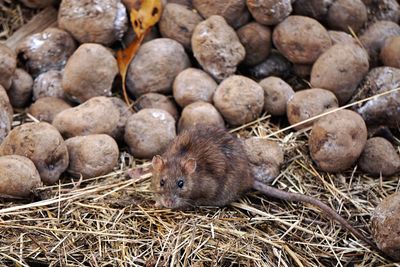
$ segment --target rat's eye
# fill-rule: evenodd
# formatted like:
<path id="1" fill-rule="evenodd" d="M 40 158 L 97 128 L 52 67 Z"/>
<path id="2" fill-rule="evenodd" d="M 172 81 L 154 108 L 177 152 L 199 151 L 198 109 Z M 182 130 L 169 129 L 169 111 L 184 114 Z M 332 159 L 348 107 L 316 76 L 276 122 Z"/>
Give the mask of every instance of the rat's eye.
<path id="1" fill-rule="evenodd" d="M 160 180 L 160 185 L 161 187 L 164 186 L 164 182 L 165 183 L 163 179 Z"/>
<path id="2" fill-rule="evenodd" d="M 184 181 L 183 180 L 179 180 L 177 183 L 177 186 L 180 188 L 182 188 L 184 184 Z"/>

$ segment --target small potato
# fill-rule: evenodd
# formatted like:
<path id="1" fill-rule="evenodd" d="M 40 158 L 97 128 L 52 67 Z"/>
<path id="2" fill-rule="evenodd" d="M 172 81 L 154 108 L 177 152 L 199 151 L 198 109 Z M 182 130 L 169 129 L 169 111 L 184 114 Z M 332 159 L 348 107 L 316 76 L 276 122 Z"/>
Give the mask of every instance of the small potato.
<path id="1" fill-rule="evenodd" d="M 361 0 L 337 0 L 332 3 L 329 9 L 327 16 L 328 25 L 329 25 L 331 29 L 340 30 L 350 33 L 350 29 L 357 33 L 366 22 L 367 20 L 367 8 Z"/>
<path id="2" fill-rule="evenodd" d="M 331 47 L 331 41 L 327 30 L 317 21 L 311 18 L 302 16 L 290 16 L 276 26 L 273 32 L 273 42 L 275 46 L 287 59 L 293 63 L 302 64 L 311 64 L 324 52 Z"/>
<path id="3" fill-rule="evenodd" d="M 155 93 L 147 93 L 138 98 L 134 105 L 135 109 L 138 111 L 147 108 L 153 108 L 165 110 L 173 116 L 175 120 L 178 119 L 179 115 L 176 104 L 172 99 L 164 95 Z"/>
<path id="4" fill-rule="evenodd" d="M 29 107 L 29 113 L 33 116 L 40 121 L 51 123 L 56 115 L 62 111 L 71 108 L 71 105 L 59 98 L 53 97 L 44 97 L 40 98 L 34 103 Z"/>
<path id="5" fill-rule="evenodd" d="M 160 154 L 166 149 L 166 147 L 176 136 L 175 119 L 167 112 L 160 109 L 144 109 L 130 116 L 126 124 L 124 139 L 128 145 L 131 153 L 138 158 L 151 158 L 155 155 Z"/>
<path id="6" fill-rule="evenodd" d="M 96 135 L 79 136 L 71 138 L 65 141 L 70 158 L 70 163 L 67 172 L 76 177 L 82 176 L 84 178 L 96 177 L 111 172 L 118 162 L 119 152 L 118 146 L 115 140 L 108 135 L 104 134 L 94 134 Z"/>
<path id="7" fill-rule="evenodd" d="M 264 61 L 257 65 L 248 67 L 242 70 L 243 72 L 252 78 L 259 80 L 266 78 L 270 76 L 276 76 L 282 78 L 288 78 L 292 73 L 292 67 L 290 62 L 281 54 L 275 50 L 272 50 L 269 56 Z"/>
<path id="8" fill-rule="evenodd" d="M 176 102 L 182 107 L 184 107 L 194 102 L 198 101 L 202 101 L 211 103 L 215 91 L 218 85 L 210 75 L 203 71 L 199 69 L 192 68 L 188 68 L 178 74 L 174 81 L 173 86 L 173 95 Z"/>
<path id="9" fill-rule="evenodd" d="M 38 187 L 42 186 L 41 180 L 38 172 L 33 162 L 29 159 L 25 157 L 17 155 L 8 155 L 6 156 L 0 156 L 0 197 L 22 198 L 26 198 L 32 195 L 32 191 Z"/>
<path id="10" fill-rule="evenodd" d="M 293 8 L 294 12 L 293 13 L 297 15 L 307 16 L 315 19 L 321 21 L 325 19 L 327 15 L 329 8 L 335 0 L 296 0 L 293 4 Z"/>
<path id="11" fill-rule="evenodd" d="M 388 256 L 392 258 L 395 261 L 400 261 L 400 196 L 400 192 L 396 192 L 391 195 L 385 198 L 374 210 L 371 215 L 371 226 L 372 234 L 373 238 L 376 243 L 378 248 Z"/>
<path id="12" fill-rule="evenodd" d="M 349 34 L 342 31 L 335 31 L 330 30 L 328 33 L 331 39 L 332 43 L 332 45 L 339 44 L 357 44 L 357 41 Z"/>
<path id="13" fill-rule="evenodd" d="M 349 110 L 339 110 L 321 118 L 313 124 L 312 130 L 309 139 L 309 147 L 311 156 L 313 160 L 321 170 L 328 172 L 340 172 L 348 169 L 354 164 L 364 149 L 367 139 L 367 128 L 361 116 L 354 112 Z"/>
<path id="14" fill-rule="evenodd" d="M 365 147 L 359 159 L 359 165 L 362 170 L 367 173 L 378 176 L 381 175 L 386 176 L 390 176 L 394 174 L 400 170 L 400 158 L 393 146 L 390 142 L 385 139 L 381 137 L 373 137 L 375 138 L 368 139 Z"/>
<path id="15" fill-rule="evenodd" d="M 34 80 L 33 87 L 33 100 L 35 101 L 42 97 L 52 97 L 65 98 L 65 94 L 62 85 L 62 72 L 55 70 L 51 70 L 41 74 Z"/>
<path id="16" fill-rule="evenodd" d="M 68 138 L 81 135 L 98 134 L 111 134 L 114 129 L 116 128 L 120 118 L 120 113 L 118 109 L 109 98 L 101 96 L 99 97 L 94 97 L 78 106 L 64 110 L 57 114 L 54 119 L 52 124 L 57 128 L 62 135 Z"/>
<path id="17" fill-rule="evenodd" d="M 264 106 L 264 92 L 262 87 L 254 81 L 244 76 L 238 75 L 233 75 L 226 79 L 218 86 L 213 98 L 215 106 L 219 111 L 228 123 L 234 126 L 241 125 L 249 122 L 258 118 L 260 115 Z"/>
<path id="18" fill-rule="evenodd" d="M 9 99 L 12 106 L 16 108 L 22 108 L 27 106 L 31 102 L 32 96 L 32 92 L 33 80 L 31 76 L 25 71 L 23 69 L 17 68 L 12 79 L 12 84 L 8 92 Z"/>
<path id="19" fill-rule="evenodd" d="M 110 50 L 103 46 L 98 44 L 82 44 L 69 59 L 65 67 L 62 79 L 62 86 L 65 93 L 75 101 L 82 103 L 91 98 L 97 96 L 111 96 L 112 85 L 116 76 L 118 73 L 118 64 Z"/>
<path id="20" fill-rule="evenodd" d="M 242 63 L 246 65 L 253 66 L 258 64 L 265 60 L 268 56 L 270 52 L 272 43 L 271 35 L 271 29 L 256 22 L 252 22 L 243 26 L 237 30 L 237 34 L 241 43 L 244 47 L 246 52 L 245 58 Z"/>
<path id="21" fill-rule="evenodd" d="M 183 70 L 190 67 L 190 61 L 182 45 L 176 41 L 168 38 L 159 38 L 150 41 L 142 45 L 139 49 L 135 57 L 131 63 L 127 72 L 127 87 L 130 93 L 137 97 L 138 97 L 146 93 L 170 93 L 171 91 L 173 81 L 178 74 Z"/>
<path id="22" fill-rule="evenodd" d="M 212 75 L 217 81 L 221 81 L 235 73 L 237 66 L 245 57 L 245 49 L 241 43 L 235 31 L 228 25 L 223 17 L 215 15 L 198 24 L 195 29 L 192 36 L 192 48 L 194 56 L 205 71 Z"/>
<path id="23" fill-rule="evenodd" d="M 185 6 L 177 4 L 168 3 L 165 7 L 163 11 L 162 16 L 159 23 L 159 27 L 161 35 L 166 38 L 170 38 L 177 41 L 183 45 L 187 49 L 191 49 L 191 37 L 193 33 L 195 26 L 203 20 L 201 16 L 197 13 Z"/>
<path id="24" fill-rule="evenodd" d="M 7 46 L 0 43 L 0 74 L 1 72 L 0 79 L 0 86 L 4 87 L 4 89 L 8 90 L 11 85 L 12 81 L 12 78 L 17 66 L 17 62 L 16 55 L 13 50 L 12 50 L 8 47 Z"/>
<path id="25" fill-rule="evenodd" d="M 280 168 L 283 163 L 284 157 L 284 153 L 281 147 L 275 142 L 266 139 L 262 139 L 257 137 L 252 137 L 244 140 L 244 147 L 252 169 L 252 173 L 255 179 L 264 183 L 268 183 L 278 176 L 280 172 Z"/>
<path id="26" fill-rule="evenodd" d="M 110 136 L 114 138 L 117 142 L 122 142 L 123 140 L 124 135 L 125 131 L 125 126 L 126 122 L 128 119 L 133 113 L 132 108 L 127 105 L 123 100 L 117 97 L 111 97 L 110 99 L 113 103 L 115 107 L 119 110 L 119 120 L 117 125 L 115 129 L 111 132 Z"/>
<path id="27" fill-rule="evenodd" d="M 0 156 L 9 155 L 20 155 L 29 158 L 35 165 L 40 175 L 42 181 L 46 184 L 53 184 L 57 182 L 60 176 L 68 167 L 69 160 L 67 148 L 61 135 L 52 125 L 45 122 L 33 123 L 26 123 L 16 127 L 13 129 L 0 145 Z"/>
<path id="28" fill-rule="evenodd" d="M 284 20 L 292 11 L 292 6 L 290 0 L 246 0 L 247 6 L 254 19 L 259 23 L 265 25 L 275 25 Z"/>
<path id="29" fill-rule="evenodd" d="M 287 114 L 289 122 L 292 125 L 308 119 L 325 112 L 329 109 L 338 107 L 338 101 L 333 93 L 325 89 L 313 88 L 299 91 L 294 94 L 292 98 L 288 101 L 287 106 Z M 305 128 L 312 125 L 315 121 L 312 121 L 296 126 L 295 129 L 298 130 Z"/>
<path id="30" fill-rule="evenodd" d="M 294 94 L 294 92 L 290 85 L 289 85 L 283 80 L 277 77 L 271 76 L 260 81 L 259 84 L 264 90 L 264 107 L 265 111 L 266 111 L 272 115 L 277 116 L 281 116 L 286 114 L 286 107 L 289 100 Z"/>
<path id="31" fill-rule="evenodd" d="M 182 131 L 191 127 L 192 126 L 199 124 L 209 125 L 218 127 L 225 128 L 225 124 L 223 119 L 221 115 L 214 106 L 206 102 L 198 101 L 188 105 L 183 109 L 181 117 L 178 124 L 178 132 L 182 132 Z"/>
<path id="32" fill-rule="evenodd" d="M 382 49 L 380 55 L 381 60 L 384 64 L 386 66 L 392 67 L 400 69 L 400 36 L 397 36 L 393 37 L 388 37 Z"/>
<path id="33" fill-rule="evenodd" d="M 67 60 L 76 49 L 76 43 L 70 34 L 62 29 L 54 28 L 48 28 L 42 32 L 33 34 L 28 36 L 20 42 L 18 44 L 16 50 L 18 57 L 25 67 L 26 70 L 34 77 L 35 77 L 44 72 L 51 70 L 61 70 L 65 65 Z"/>
<path id="34" fill-rule="evenodd" d="M 310 82 L 313 87 L 322 88 L 332 91 L 338 99 L 340 106 L 344 104 L 351 98 L 360 82 L 368 72 L 369 66 L 368 55 L 364 49 L 357 45 L 349 44 L 338 44 L 333 46 L 321 55 L 314 64 L 312 68 Z"/>

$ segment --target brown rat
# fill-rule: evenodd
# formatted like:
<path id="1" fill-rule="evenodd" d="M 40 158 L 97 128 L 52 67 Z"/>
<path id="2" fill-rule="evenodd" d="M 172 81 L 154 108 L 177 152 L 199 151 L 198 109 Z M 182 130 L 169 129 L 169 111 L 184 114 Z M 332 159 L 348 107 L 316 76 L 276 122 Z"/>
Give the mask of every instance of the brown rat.
<path id="1" fill-rule="evenodd" d="M 176 209 L 182 209 L 197 206 L 223 206 L 229 204 L 251 189 L 257 190 L 270 197 L 288 201 L 303 202 L 311 204 L 320 208 L 331 218 L 339 222 L 357 237 L 373 247 L 375 247 L 373 243 L 364 236 L 331 208 L 317 199 L 305 195 L 287 192 L 267 185 L 254 179 L 242 144 L 239 140 L 220 128 L 202 125 L 198 125 L 182 132 L 175 138 L 162 156 L 157 155 L 152 159 L 153 171 L 153 177 L 150 185 L 156 194 L 156 205 Z"/>

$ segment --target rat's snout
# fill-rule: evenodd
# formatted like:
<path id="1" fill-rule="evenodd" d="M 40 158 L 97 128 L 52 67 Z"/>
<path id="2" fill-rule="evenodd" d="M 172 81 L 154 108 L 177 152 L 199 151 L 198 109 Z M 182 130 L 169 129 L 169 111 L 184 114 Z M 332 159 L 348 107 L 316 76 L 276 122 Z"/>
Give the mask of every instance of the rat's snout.
<path id="1" fill-rule="evenodd" d="M 176 203 L 175 204 L 175 200 L 171 198 L 166 198 L 164 199 L 163 200 L 163 206 L 167 208 L 174 208 Z"/>

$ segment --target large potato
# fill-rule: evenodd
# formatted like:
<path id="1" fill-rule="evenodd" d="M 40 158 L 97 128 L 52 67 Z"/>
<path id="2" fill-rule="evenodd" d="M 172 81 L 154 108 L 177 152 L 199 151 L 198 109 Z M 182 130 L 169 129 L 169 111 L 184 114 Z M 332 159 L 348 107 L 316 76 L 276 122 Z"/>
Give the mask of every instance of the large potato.
<path id="1" fill-rule="evenodd" d="M 368 55 L 364 49 L 354 44 L 338 44 L 333 46 L 321 55 L 314 64 L 312 68 L 310 82 L 313 87 L 322 88 L 332 91 L 338 99 L 340 106 L 344 104 L 351 98 L 360 82 L 367 73 L 369 68 Z"/>
<path id="2" fill-rule="evenodd" d="M 25 157 L 17 155 L 9 155 L 5 156 L 0 156 L 0 197 L 5 197 L 22 198 L 29 197 L 34 189 L 42 185 L 40 177 L 38 172 L 33 162 L 29 159 Z"/>
<path id="3" fill-rule="evenodd" d="M 367 8 L 361 0 L 337 0 L 332 3 L 329 9 L 327 16 L 328 25 L 329 25 L 331 29 L 341 30 L 343 31 L 350 32 L 350 28 L 353 32 L 357 33 L 360 29 L 367 21 Z"/>
<path id="4" fill-rule="evenodd" d="M 117 126 L 120 117 L 120 113 L 118 109 L 109 98 L 101 96 L 99 97 L 94 97 L 80 105 L 76 107 L 64 110 L 56 115 L 53 121 L 53 125 L 58 129 L 61 134 L 67 138 L 80 135 L 99 134 L 111 134 Z"/>
<path id="5" fill-rule="evenodd" d="M 32 160 L 39 172 L 42 181 L 46 184 L 53 184 L 57 182 L 61 174 L 67 169 L 69 160 L 67 148 L 62 137 L 55 127 L 45 122 L 34 123 L 26 123 L 14 128 L 4 140 L 0 147 L 0 155 L 19 155 L 24 156 Z"/>

